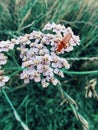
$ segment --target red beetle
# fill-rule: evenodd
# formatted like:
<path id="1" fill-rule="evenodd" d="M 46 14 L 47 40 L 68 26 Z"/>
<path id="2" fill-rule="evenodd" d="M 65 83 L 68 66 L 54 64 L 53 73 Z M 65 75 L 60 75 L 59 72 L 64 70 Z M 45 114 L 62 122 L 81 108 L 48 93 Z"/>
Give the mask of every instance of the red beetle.
<path id="1" fill-rule="evenodd" d="M 56 50 L 58 52 L 60 52 L 62 49 L 67 47 L 67 45 L 72 37 L 72 35 L 73 34 L 69 33 L 68 34 L 63 37 L 63 38 L 59 43 Z"/>

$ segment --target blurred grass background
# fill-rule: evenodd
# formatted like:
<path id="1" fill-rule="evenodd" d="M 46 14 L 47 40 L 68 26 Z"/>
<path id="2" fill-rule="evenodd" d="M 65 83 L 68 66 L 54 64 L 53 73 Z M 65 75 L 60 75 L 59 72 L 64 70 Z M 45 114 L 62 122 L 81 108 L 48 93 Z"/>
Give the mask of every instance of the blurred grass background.
<path id="1" fill-rule="evenodd" d="M 64 57 L 98 57 L 98 1 L 94 0 L 80 0 L 82 1 L 76 0 L 35 0 L 0 0 L 0 40 L 5 40 L 22 35 L 26 33 L 30 33 L 33 30 L 41 30 L 47 22 L 54 22 L 63 24 L 68 27 L 69 25 L 76 34 L 80 36 L 81 40 L 81 45 L 75 48 L 73 52 L 65 54 Z M 43 89 L 40 84 L 36 84 L 32 82 L 28 85 L 24 85 L 17 77 L 17 75 L 12 78 L 9 84 L 10 88 L 7 92 L 13 104 L 21 117 L 25 123 L 29 126 L 30 130 L 82 130 L 80 123 L 76 119 L 70 108 L 67 103 L 60 107 L 61 100 L 61 96 L 57 88 L 51 85 L 47 89 Z M 91 98 L 85 99 L 85 89 L 86 83 L 90 80 L 94 78 L 98 79 L 98 75 L 90 75 L 66 75 L 64 79 L 60 79 L 63 87 L 66 92 L 74 99 L 75 99 L 78 104 L 80 109 L 80 113 L 86 118 L 90 125 L 90 130 L 98 130 L 98 103 L 97 99 Z M 2 93 L 0 93 L 0 130 L 22 130 L 22 128 L 15 118 L 10 107 L 6 101 Z M 70 62 L 72 65 L 71 70 L 78 71 L 98 70 L 98 60 L 89 61 L 89 60 L 84 61 L 80 60 L 81 61 L 76 61 Z M 98 83 L 95 90 L 98 92 Z"/>

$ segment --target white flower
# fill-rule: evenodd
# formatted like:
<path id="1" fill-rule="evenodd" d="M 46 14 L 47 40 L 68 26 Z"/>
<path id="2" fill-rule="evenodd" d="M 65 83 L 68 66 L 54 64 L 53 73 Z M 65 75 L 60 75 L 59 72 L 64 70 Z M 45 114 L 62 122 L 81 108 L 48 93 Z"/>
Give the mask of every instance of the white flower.
<path id="1" fill-rule="evenodd" d="M 29 44 L 30 44 L 29 35 L 30 34 L 25 34 L 24 36 L 20 36 L 18 39 L 19 43 L 24 45 Z"/>
<path id="2" fill-rule="evenodd" d="M 2 65 L 6 64 L 7 60 L 7 57 L 2 53 L 0 53 L 0 65 Z"/>
<path id="3" fill-rule="evenodd" d="M 53 52 L 55 52 L 56 48 L 55 46 L 51 47 L 50 51 L 51 50 Z"/>
<path id="4" fill-rule="evenodd" d="M 44 72 L 43 71 L 43 65 L 42 64 L 38 64 L 37 67 L 37 71 L 40 73 Z"/>
<path id="5" fill-rule="evenodd" d="M 36 82 L 40 82 L 41 81 L 40 74 L 39 72 L 35 71 L 34 74 L 34 81 Z"/>
<path id="6" fill-rule="evenodd" d="M 33 31 L 31 34 L 30 32 L 29 39 L 41 39 L 42 35 L 43 34 L 39 31 Z"/>
<path id="7" fill-rule="evenodd" d="M 23 71 L 20 75 L 20 79 L 24 79 L 24 83 L 27 83 L 25 84 L 29 83 L 29 71 L 27 70 L 23 70 Z"/>
<path id="8" fill-rule="evenodd" d="M 62 64 L 59 57 L 58 56 L 54 56 L 53 58 L 52 67 L 56 68 L 59 67 L 57 68 L 62 68 Z"/>
<path id="9" fill-rule="evenodd" d="M 33 53 L 38 54 L 39 49 L 35 47 L 34 47 L 30 49 Z"/>
<path id="10" fill-rule="evenodd" d="M 7 42 L 5 41 L 1 41 L 0 44 L 0 52 L 8 52 L 9 48 L 8 49 L 9 46 Z"/>
<path id="11" fill-rule="evenodd" d="M 9 77 L 8 76 L 0 76 L 0 87 L 4 86 L 7 81 L 8 83 Z"/>
<path id="12" fill-rule="evenodd" d="M 51 24 L 49 23 L 48 23 L 44 26 L 43 31 L 46 30 L 51 30 L 52 28 Z"/>
<path id="13" fill-rule="evenodd" d="M 73 50 L 74 49 L 73 46 L 69 46 L 65 49 L 63 49 L 67 52 L 69 52 Z"/>
<path id="14" fill-rule="evenodd" d="M 65 52 L 69 52 L 73 50 L 75 46 L 80 44 L 80 41 L 79 36 L 74 35 L 74 34 L 71 28 L 70 27 L 66 28 L 66 27 L 60 24 L 51 23 L 47 23 L 43 29 L 44 32 L 38 31 L 34 31 L 29 34 L 25 34 L 24 36 L 21 36 L 16 39 L 13 39 L 5 41 L 1 41 L 0 44 L 0 68 L 2 68 L 2 65 L 6 64 L 7 60 L 6 54 L 9 50 L 14 49 L 14 47 L 15 45 L 20 52 L 20 56 L 22 63 L 21 62 L 21 67 L 26 69 L 20 74 L 20 79 L 23 79 L 25 84 L 30 82 L 30 80 L 34 80 L 35 82 L 39 82 L 41 83 L 43 87 L 47 87 L 51 81 L 53 84 L 54 85 L 58 85 L 56 84 L 60 82 L 58 80 L 54 78 L 55 76 L 55 74 L 63 78 L 64 78 L 64 75 L 62 71 L 61 72 L 61 68 L 69 69 L 70 67 L 70 65 L 66 59 L 59 56 L 59 54 L 64 54 Z M 0 78 L 0 86 L 3 86 L 8 80 L 8 78 L 3 76 L 1 77 Z M 69 38 L 70 39 L 66 41 L 68 34 L 71 34 Z M 59 47 L 61 47 L 61 51 L 60 49 Z M 61 46 L 58 45 L 60 45 L 61 43 Z M 4 51 L 4 55 L 3 53 Z"/>
<path id="15" fill-rule="evenodd" d="M 31 69 L 28 70 L 29 76 L 30 81 L 31 79 L 35 81 L 36 82 L 40 82 L 41 81 L 40 74 L 37 70 L 29 68 Z"/>
<path id="16" fill-rule="evenodd" d="M 54 73 L 58 75 L 63 78 L 64 78 L 64 75 L 62 71 L 60 71 L 57 67 L 55 70 L 54 68 Z"/>
<path id="17" fill-rule="evenodd" d="M 54 76 L 53 69 L 49 67 L 48 68 L 45 72 L 44 70 L 43 74 L 44 76 L 48 76 L 53 77 Z"/>
<path id="18" fill-rule="evenodd" d="M 11 49 L 13 49 L 15 44 L 9 40 L 5 41 L 1 41 L 0 44 L 0 52 L 7 52 Z"/>
<path id="19" fill-rule="evenodd" d="M 52 81 L 53 85 L 56 85 L 60 82 L 58 80 L 53 77 L 52 79 L 51 77 L 51 83 Z"/>
<path id="20" fill-rule="evenodd" d="M 21 51 L 20 56 L 20 58 L 24 58 L 24 57 L 28 51 L 28 48 L 26 48 L 23 46 L 19 47 L 18 46 L 17 50 Z"/>
<path id="21" fill-rule="evenodd" d="M 0 75 L 3 75 L 4 74 L 4 70 L 0 70 Z M 1 68 L 0 67 L 0 69 L 1 69 Z"/>
<path id="22" fill-rule="evenodd" d="M 35 53 L 31 47 L 29 50 L 28 48 L 28 51 L 26 53 L 27 58 L 30 59 L 35 56 Z"/>
<path id="23" fill-rule="evenodd" d="M 49 84 L 50 83 L 45 80 L 47 79 L 43 79 L 42 78 L 41 83 L 43 87 L 44 88 L 48 87 Z"/>
<path id="24" fill-rule="evenodd" d="M 22 68 L 28 67 L 32 65 L 34 63 L 30 60 L 26 61 L 25 60 L 22 64 Z"/>
<path id="25" fill-rule="evenodd" d="M 40 57 L 38 58 L 39 57 L 35 57 L 33 61 L 34 65 L 35 66 L 40 65 L 38 64 L 42 61 L 40 61 Z"/>
<path id="26" fill-rule="evenodd" d="M 39 50 L 45 47 L 43 45 L 42 43 L 38 43 L 40 44 L 35 44 L 36 48 Z"/>
<path id="27" fill-rule="evenodd" d="M 63 78 L 64 78 L 64 74 L 63 73 L 60 69 L 62 68 L 69 69 L 70 67 L 70 65 L 66 59 L 64 58 L 59 57 L 59 54 L 64 54 L 65 52 L 69 52 L 73 50 L 74 48 L 74 46 L 78 45 L 80 41 L 78 36 L 74 35 L 73 31 L 69 27 L 67 28 L 64 26 L 59 24 L 51 23 L 53 24 L 47 23 L 49 24 L 46 24 L 43 30 L 43 31 L 48 30 L 46 31 L 51 30 L 47 33 L 43 33 L 39 31 L 34 31 L 28 35 L 22 36 L 16 40 L 20 43 L 20 57 L 22 60 L 22 65 L 23 69 L 25 66 L 26 70 L 23 70 L 20 77 L 24 80 L 25 83 L 29 83 L 29 80 L 33 80 L 36 82 L 40 82 L 44 88 L 48 86 L 51 81 L 53 85 L 56 85 L 60 82 L 55 78 L 55 74 Z M 65 46 L 60 50 L 62 51 L 57 52 L 57 48 L 61 41 L 62 41 L 63 37 L 67 35 L 69 32 L 72 36 L 69 40 L 66 47 Z M 48 33 L 51 32 L 53 33 Z"/>
<path id="28" fill-rule="evenodd" d="M 66 29 L 65 26 L 59 24 L 51 23 L 53 24 L 48 23 L 48 25 L 47 23 L 43 29 L 44 30 L 51 30 L 56 33 L 59 34 L 57 33 L 65 32 Z"/>
<path id="29" fill-rule="evenodd" d="M 42 55 L 49 54 L 49 49 L 48 51 L 45 47 L 44 49 L 39 50 L 39 55 Z"/>
<path id="30" fill-rule="evenodd" d="M 42 59 L 42 63 L 43 65 L 47 65 L 48 64 L 49 65 L 51 60 L 51 56 L 47 54 L 43 56 Z"/>

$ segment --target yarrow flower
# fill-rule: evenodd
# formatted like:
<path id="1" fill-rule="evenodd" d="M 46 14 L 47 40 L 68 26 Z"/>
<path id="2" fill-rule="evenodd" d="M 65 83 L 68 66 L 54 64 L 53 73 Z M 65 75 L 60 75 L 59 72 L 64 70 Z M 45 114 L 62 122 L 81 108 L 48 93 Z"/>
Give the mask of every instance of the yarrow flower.
<path id="1" fill-rule="evenodd" d="M 59 54 L 64 54 L 64 53 L 72 51 L 74 48 L 74 46 L 79 45 L 80 40 L 78 36 L 74 35 L 74 34 L 70 27 L 66 28 L 66 27 L 59 24 L 51 23 L 53 24 L 47 23 L 49 24 L 46 24 L 42 31 L 33 31 L 29 34 L 25 34 L 24 36 L 21 36 L 16 39 L 13 39 L 5 41 L 1 41 L 0 44 L 0 65 L 2 65 L 6 63 L 7 61 L 7 57 L 2 54 L 2 52 L 7 52 L 11 49 L 13 49 L 15 45 L 20 52 L 20 58 L 22 61 L 21 67 L 24 68 L 20 75 L 20 79 L 24 79 L 24 83 L 28 83 L 32 80 L 35 82 L 39 82 L 41 83 L 43 87 L 47 87 L 51 82 L 54 85 L 58 85 L 56 84 L 60 82 L 58 80 L 56 77 L 57 75 L 63 78 L 64 78 L 64 75 L 62 71 L 61 70 L 62 68 L 69 69 L 70 67 L 70 65 L 66 59 L 64 58 L 59 57 Z M 3 81 L 7 82 L 9 80 L 7 77 L 3 77 L 1 78 L 0 78 L 2 82 L 1 84 L 3 84 Z M 17 46 L 18 44 L 18 48 Z"/>
<path id="2" fill-rule="evenodd" d="M 4 66 L 7 62 L 7 57 L 4 53 L 8 52 L 10 50 L 14 49 L 14 45 L 15 45 L 12 41 L 8 40 L 6 41 L 1 41 L 0 43 L 0 87 L 2 87 L 6 84 L 5 83 L 9 81 L 9 77 L 5 75 L 4 74 L 4 70 L 1 70 L 3 68 L 3 64 Z"/>
<path id="3" fill-rule="evenodd" d="M 7 56 L 6 56 L 2 53 L 0 53 L 0 66 L 6 64 L 7 60 Z"/>
<path id="4" fill-rule="evenodd" d="M 9 77 L 8 76 L 0 76 L 0 87 L 4 86 L 7 81 L 8 83 Z"/>
<path id="5" fill-rule="evenodd" d="M 14 44 L 9 40 L 5 41 L 1 41 L 0 44 L 0 52 L 8 52 L 9 50 L 14 48 Z"/>
<path id="6" fill-rule="evenodd" d="M 73 47 L 80 44 L 80 41 L 79 36 L 74 35 L 74 34 L 71 28 L 69 27 L 66 28 L 66 27 L 59 24 L 51 23 L 53 24 L 48 23 L 48 25 L 47 23 L 43 29 L 43 31 L 50 31 L 50 30 L 56 34 L 52 35 L 54 36 L 53 39 L 51 35 L 51 38 L 50 43 L 51 41 L 50 45 L 52 46 L 51 51 L 56 51 L 56 48 L 58 48 L 58 45 L 59 47 L 60 48 L 57 50 L 60 50 L 59 54 L 64 54 L 65 52 L 69 52 L 73 50 L 75 48 Z M 70 37 L 68 39 L 68 33 Z M 61 45 L 59 46 L 59 44 Z"/>
<path id="7" fill-rule="evenodd" d="M 24 79 L 25 84 L 30 82 L 30 80 L 34 80 L 36 82 L 41 82 L 41 83 L 43 87 L 47 87 L 48 86 L 50 82 L 54 84 L 52 85 L 57 85 L 58 81 L 59 83 L 58 79 L 55 78 L 56 76 L 57 75 L 63 78 L 64 78 L 64 75 L 62 71 L 61 70 L 62 68 L 69 69 L 70 67 L 70 65 L 66 59 L 64 58 L 59 57 L 57 52 L 56 51 L 57 46 L 60 41 L 64 36 L 66 34 L 69 32 L 70 32 L 72 36 L 68 44 L 67 48 L 62 48 L 62 50 L 58 53 L 61 54 L 65 52 L 72 51 L 74 46 L 78 45 L 80 41 L 78 36 L 75 36 L 72 31 L 71 28 L 64 28 L 66 27 L 59 24 L 51 23 L 53 24 L 47 23 L 43 29 L 43 31 L 47 30 L 47 31 L 51 30 L 51 31 L 56 33 L 47 33 L 34 31 L 29 34 L 28 37 L 22 39 L 26 39 L 26 41 L 25 42 L 21 42 L 19 50 L 21 51 L 20 56 L 20 57 L 22 60 L 22 68 L 24 68 L 27 70 L 23 70 L 23 71 L 20 76 L 21 79 Z M 27 42 L 28 41 L 30 42 Z"/>
<path id="8" fill-rule="evenodd" d="M 4 74 L 4 70 L 1 70 L 2 66 L 6 64 L 7 62 L 7 56 L 6 56 L 2 53 L 0 53 L 0 87 L 4 86 L 7 81 L 8 83 L 9 77 L 5 75 Z"/>
<path id="9" fill-rule="evenodd" d="M 4 75 L 4 71 L 2 70 L 0 70 L 0 87 L 4 86 L 7 81 L 8 83 L 9 77 Z"/>

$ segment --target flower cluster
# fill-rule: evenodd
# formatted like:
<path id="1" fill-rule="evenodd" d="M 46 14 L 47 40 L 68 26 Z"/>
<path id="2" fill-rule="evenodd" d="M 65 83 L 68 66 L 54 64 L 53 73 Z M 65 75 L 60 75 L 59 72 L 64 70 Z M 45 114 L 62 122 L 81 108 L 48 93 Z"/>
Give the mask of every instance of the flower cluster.
<path id="1" fill-rule="evenodd" d="M 22 67 L 25 68 L 26 68 L 21 74 L 21 79 L 25 79 L 24 80 L 25 83 L 29 83 L 29 80 L 33 80 L 32 79 L 36 82 L 41 82 L 43 87 L 47 87 L 49 84 L 49 82 L 52 82 L 55 86 L 58 82 L 58 80 L 54 78 L 54 74 L 58 75 L 62 77 L 64 77 L 63 73 L 58 69 L 65 67 L 67 70 L 70 66 L 66 60 L 67 59 L 61 58 L 60 58 L 54 53 L 55 54 L 50 53 L 48 49 L 40 43 L 39 44 L 33 43 L 32 43 L 30 48 L 29 49 L 25 47 L 19 48 L 21 49 L 21 53 L 20 57 L 22 58 Z"/>
<path id="2" fill-rule="evenodd" d="M 3 70 L 0 70 L 0 87 L 4 86 L 7 81 L 9 80 L 9 77 L 4 75 L 2 74 L 4 74 Z"/>
<path id="3" fill-rule="evenodd" d="M 7 40 L 8 41 L 1 41 L 0 44 L 0 65 L 2 65 L 6 63 L 7 61 L 7 57 L 1 52 L 8 52 L 9 50 L 14 48 L 14 46 L 18 44 L 17 50 L 21 51 L 20 52 L 20 57 L 22 61 L 21 67 L 24 68 L 21 74 L 20 75 L 20 79 L 23 79 L 25 84 L 30 82 L 30 80 L 34 80 L 36 82 L 41 82 L 41 83 L 43 87 L 46 87 L 50 84 L 48 83 L 53 83 L 53 85 L 57 85 L 58 81 L 59 82 L 57 78 L 55 77 L 58 75 L 62 77 L 63 78 L 64 76 L 63 71 L 62 73 L 61 68 L 69 69 L 70 68 L 70 64 L 68 62 L 65 58 L 61 58 L 58 54 L 62 54 L 66 52 L 72 51 L 74 46 L 78 45 L 80 41 L 78 36 L 75 36 L 72 31 L 70 27 L 66 28 L 66 27 L 59 24 L 52 23 L 52 24 L 49 23 L 45 25 L 42 32 L 40 31 L 34 31 L 29 34 L 25 34 L 24 36 L 21 36 L 16 39 L 11 39 L 11 41 Z M 57 54 L 56 48 L 57 48 L 59 43 L 62 39 L 68 32 L 72 35 L 66 48 L 64 48 L 58 53 Z M 3 83 L 8 81 L 7 77 L 0 77 L 0 82 L 3 81 Z M 1 86 L 1 82 L 0 84 Z"/>
<path id="4" fill-rule="evenodd" d="M 14 48 L 14 44 L 9 40 L 5 41 L 1 41 L 0 44 L 0 53 L 3 52 L 8 52 L 9 50 Z"/>
<path id="5" fill-rule="evenodd" d="M 0 87 L 4 86 L 7 81 L 9 80 L 9 77 L 4 75 L 4 70 L 2 70 L 2 66 L 6 64 L 7 62 L 7 56 L 4 55 L 4 52 L 8 52 L 9 50 L 14 48 L 14 44 L 9 41 L 11 40 L 6 40 L 8 41 L 1 41 L 0 44 Z"/>
<path id="6" fill-rule="evenodd" d="M 69 27 L 66 28 L 66 27 L 59 24 L 51 23 L 53 24 L 47 23 L 43 29 L 43 31 L 48 30 L 46 31 L 50 31 L 56 34 L 52 35 L 48 34 L 49 35 L 51 40 L 50 39 L 51 44 L 50 45 L 52 46 L 51 50 L 54 51 L 56 51 L 56 49 L 59 43 L 59 41 L 61 41 L 63 37 L 67 35 L 69 33 L 70 33 L 72 37 L 70 39 L 65 49 L 64 47 L 60 52 L 59 55 L 60 53 L 63 54 L 66 52 L 69 52 L 73 50 L 75 48 L 73 47 L 80 44 L 80 41 L 79 36 L 74 35 L 74 34 L 71 28 Z M 44 43 L 49 44 L 47 42 Z"/>
<path id="7" fill-rule="evenodd" d="M 34 80 L 36 82 L 41 82 L 41 83 L 43 87 L 47 87 L 51 81 L 55 86 L 59 81 L 55 78 L 57 74 L 63 78 L 64 76 L 63 71 L 62 73 L 61 68 L 69 69 L 70 67 L 70 65 L 66 59 L 62 58 L 57 55 L 56 50 L 58 43 L 68 31 L 71 33 L 74 39 L 70 39 L 70 43 L 68 47 L 67 48 L 62 50 L 60 53 L 64 53 L 65 51 L 69 51 L 73 50 L 73 46 L 75 46 L 80 43 L 79 37 L 74 35 L 71 29 L 72 28 L 65 28 L 64 26 L 53 24 L 55 23 L 49 24 L 49 23 L 44 27 L 43 31 L 48 30 L 52 30 L 50 31 L 55 32 L 55 34 L 51 33 L 44 33 L 36 31 L 31 32 L 29 35 L 24 35 L 24 36 L 17 39 L 20 44 L 21 42 L 19 50 L 21 51 L 20 57 L 22 60 L 22 68 L 27 68 L 25 69 L 24 69 L 20 76 L 21 79 L 24 79 L 25 84 L 30 82 L 30 80 Z"/>

